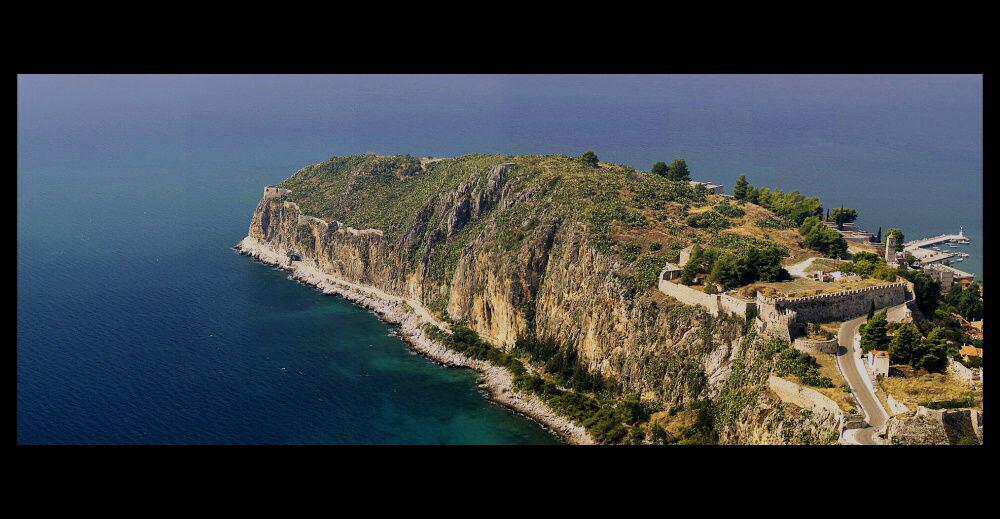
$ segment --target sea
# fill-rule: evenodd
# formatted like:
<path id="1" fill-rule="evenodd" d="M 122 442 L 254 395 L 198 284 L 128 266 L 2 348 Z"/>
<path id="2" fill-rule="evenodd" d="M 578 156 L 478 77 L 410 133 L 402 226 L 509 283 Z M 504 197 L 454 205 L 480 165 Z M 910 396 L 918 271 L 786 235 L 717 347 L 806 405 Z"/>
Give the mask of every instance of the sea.
<path id="1" fill-rule="evenodd" d="M 538 424 L 487 401 L 470 370 L 443 367 L 411 352 L 389 326 L 364 309 L 288 279 L 288 274 L 236 254 L 231 248 L 244 236 L 263 187 L 332 156 L 370 152 L 445 157 L 469 153 L 549 153 L 577 155 L 590 148 L 602 159 L 648 170 L 654 161 L 685 158 L 695 179 L 724 184 L 727 193 L 742 172 L 755 184 L 819 196 L 828 207 L 854 207 L 862 229 L 901 227 L 907 239 L 964 230 L 973 243 L 958 249 L 970 255 L 955 267 L 983 276 L 982 76 L 600 75 L 561 76 L 443 75 L 310 76 L 196 75 L 21 75 L 17 82 L 17 442 L 24 444 L 558 444 L 560 440 Z"/>

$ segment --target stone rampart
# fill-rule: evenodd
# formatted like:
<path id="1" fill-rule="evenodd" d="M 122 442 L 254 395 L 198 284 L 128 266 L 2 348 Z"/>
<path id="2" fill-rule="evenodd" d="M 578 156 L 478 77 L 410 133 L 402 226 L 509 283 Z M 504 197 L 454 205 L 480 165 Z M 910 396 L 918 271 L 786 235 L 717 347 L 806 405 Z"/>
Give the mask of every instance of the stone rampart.
<path id="1" fill-rule="evenodd" d="M 721 313 L 736 315 L 743 317 L 747 315 L 748 309 L 756 307 L 756 303 L 752 301 L 747 301 L 728 294 L 707 294 L 701 291 L 679 283 L 673 283 L 664 279 L 661 272 L 659 283 L 659 290 L 685 304 L 701 306 L 709 311 L 713 316 L 717 316 Z"/>
<path id="2" fill-rule="evenodd" d="M 659 290 L 671 297 L 685 304 L 701 306 L 705 308 L 714 316 L 718 316 L 720 312 L 719 295 L 708 294 L 684 285 L 663 280 L 661 275 L 659 283 Z"/>
<path id="3" fill-rule="evenodd" d="M 756 303 L 753 301 L 749 301 L 727 294 L 720 294 L 718 301 L 719 305 L 722 310 L 728 313 L 745 317 L 751 308 L 756 308 Z"/>
<path id="4" fill-rule="evenodd" d="M 264 198 L 269 198 L 291 193 L 291 190 L 277 187 L 273 186 L 266 186 L 264 192 Z"/>
<path id="5" fill-rule="evenodd" d="M 908 283 L 898 282 L 885 285 L 880 285 L 845 291 L 798 298 L 765 298 L 765 303 L 774 305 L 777 309 L 794 311 L 799 322 L 823 322 L 848 320 L 866 314 L 873 302 L 876 310 L 906 303 L 910 299 Z"/>
<path id="6" fill-rule="evenodd" d="M 954 360 L 949 358 L 947 369 L 949 373 L 950 373 L 963 382 L 970 385 L 982 382 L 982 368 L 970 368 Z"/>

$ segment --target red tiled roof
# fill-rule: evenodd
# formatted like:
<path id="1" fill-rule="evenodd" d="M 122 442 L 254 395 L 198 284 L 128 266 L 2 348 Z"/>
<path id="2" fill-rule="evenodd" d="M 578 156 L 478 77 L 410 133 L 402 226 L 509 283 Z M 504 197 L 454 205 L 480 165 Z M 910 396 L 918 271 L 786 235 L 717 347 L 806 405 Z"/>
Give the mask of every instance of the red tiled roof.
<path id="1" fill-rule="evenodd" d="M 977 357 L 982 357 L 982 348 L 978 348 L 971 346 L 965 345 L 960 350 L 960 355 L 964 356 Z"/>

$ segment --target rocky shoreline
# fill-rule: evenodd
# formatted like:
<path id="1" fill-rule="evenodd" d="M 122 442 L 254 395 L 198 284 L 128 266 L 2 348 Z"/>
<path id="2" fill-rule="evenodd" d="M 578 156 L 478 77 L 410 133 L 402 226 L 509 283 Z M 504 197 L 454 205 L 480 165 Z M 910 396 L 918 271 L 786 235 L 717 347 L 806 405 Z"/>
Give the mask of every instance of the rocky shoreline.
<path id="1" fill-rule="evenodd" d="M 585 429 L 556 412 L 537 396 L 516 391 L 513 387 L 513 378 L 508 370 L 485 361 L 474 359 L 454 351 L 427 337 L 422 328 L 425 322 L 446 330 L 447 325 L 437 320 L 418 302 L 401 298 L 371 287 L 367 287 L 343 280 L 324 272 L 312 265 L 310 261 L 290 261 L 286 251 L 276 250 L 248 235 L 236 245 L 235 249 L 264 263 L 291 271 L 291 277 L 316 287 L 328 294 L 335 294 L 372 311 L 383 321 L 399 325 L 398 335 L 416 352 L 434 361 L 447 366 L 471 368 L 481 374 L 478 386 L 487 392 L 489 400 L 512 410 L 537 422 L 571 444 L 595 444 Z"/>

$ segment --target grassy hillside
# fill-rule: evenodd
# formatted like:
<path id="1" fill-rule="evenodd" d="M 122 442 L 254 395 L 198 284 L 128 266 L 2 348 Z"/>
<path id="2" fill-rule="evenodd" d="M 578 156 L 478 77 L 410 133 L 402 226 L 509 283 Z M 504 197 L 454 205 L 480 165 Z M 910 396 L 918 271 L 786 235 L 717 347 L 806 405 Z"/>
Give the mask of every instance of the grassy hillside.
<path id="1" fill-rule="evenodd" d="M 579 222 L 586 225 L 592 246 L 623 261 L 622 280 L 639 290 L 652 287 L 664 261 L 676 261 L 679 249 L 697 243 L 733 250 L 776 243 L 791 254 L 801 254 L 795 231 L 779 224 L 780 220 L 763 208 L 747 203 L 737 204 L 719 195 L 710 195 L 687 184 L 615 164 L 601 163 L 596 167 L 566 156 L 544 155 L 512 156 L 479 154 L 430 161 L 408 156 L 387 157 L 371 154 L 335 158 L 304 168 L 279 186 L 293 190 L 288 199 L 297 203 L 306 214 L 329 220 L 335 219 L 355 228 L 374 228 L 382 230 L 388 239 L 402 242 L 404 235 L 419 227 L 417 218 L 434 220 L 441 214 L 429 213 L 436 200 L 469 181 L 475 187 L 487 181 L 489 170 L 502 163 L 516 164 L 508 180 L 510 197 L 518 201 L 509 207 L 489 210 L 432 251 L 431 268 L 447 280 L 458 250 L 482 232 L 492 233 L 489 246 L 512 251 L 543 222 Z M 414 259 L 425 250 L 413 250 Z"/>

